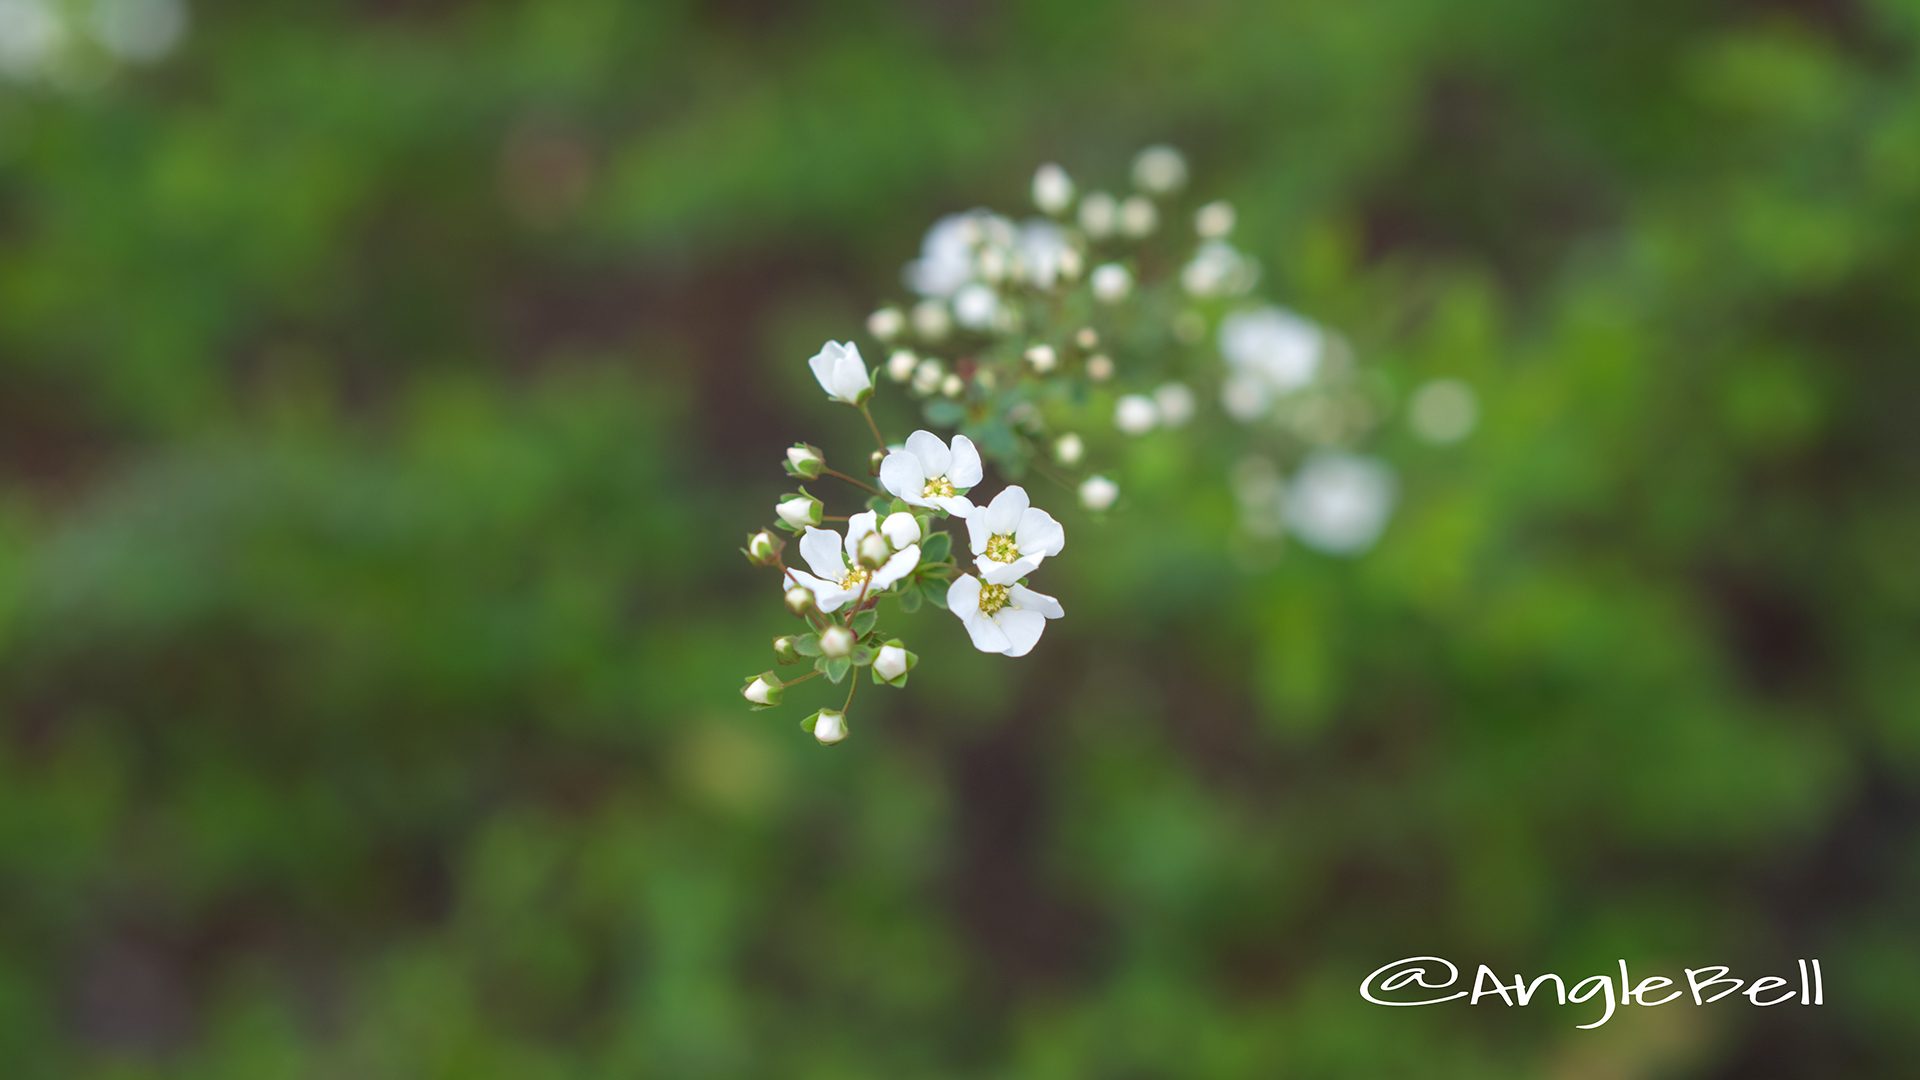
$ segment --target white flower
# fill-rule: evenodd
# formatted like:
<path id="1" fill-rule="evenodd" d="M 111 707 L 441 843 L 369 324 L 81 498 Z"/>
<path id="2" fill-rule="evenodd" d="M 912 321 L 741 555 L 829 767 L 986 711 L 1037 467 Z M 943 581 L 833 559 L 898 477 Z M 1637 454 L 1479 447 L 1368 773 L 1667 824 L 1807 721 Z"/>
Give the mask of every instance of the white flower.
<path id="1" fill-rule="evenodd" d="M 953 296 L 954 319 L 963 327 L 975 330 L 991 329 L 1000 310 L 999 298 L 991 287 L 976 282 L 964 285 Z"/>
<path id="2" fill-rule="evenodd" d="M 828 341 L 809 361 L 809 365 L 818 382 L 831 399 L 855 406 L 859 406 L 872 391 L 872 383 L 868 372 L 855 344 Z"/>
<path id="3" fill-rule="evenodd" d="M 923 241 L 921 257 L 906 267 L 907 284 L 924 297 L 948 297 L 980 276 L 983 252 L 992 252 L 988 259 L 1005 259 L 1005 249 L 1013 244 L 1013 226 L 1007 219 L 982 209 L 943 216 L 930 228 Z"/>
<path id="4" fill-rule="evenodd" d="M 1035 288 L 1051 289 L 1059 279 L 1076 277 L 1079 270 L 1079 253 L 1072 245 L 1065 231 L 1051 221 L 1035 219 L 1021 225 L 1017 238 L 1016 249 L 1021 279 Z"/>
<path id="5" fill-rule="evenodd" d="M 1428 442 L 1443 444 L 1455 442 L 1470 434 L 1478 419 L 1478 404 L 1472 388 L 1460 379 L 1443 378 L 1427 382 L 1416 390 L 1410 402 L 1409 421 L 1415 433 Z"/>
<path id="6" fill-rule="evenodd" d="M 939 299 L 927 299 L 916 304 L 911 313 L 911 319 L 915 332 L 925 340 L 936 342 L 944 339 L 951 330 L 951 317 L 944 302 Z"/>
<path id="7" fill-rule="evenodd" d="M 804 492 L 776 504 L 776 514 L 785 523 L 796 530 L 812 525 L 816 525 L 821 521 L 822 509 L 821 501 Z"/>
<path id="8" fill-rule="evenodd" d="M 1300 388 L 1311 382 L 1318 371 L 1326 346 L 1325 333 L 1314 324 L 1284 309 L 1269 306 L 1230 314 L 1222 320 L 1219 331 L 1219 346 L 1234 375 L 1258 380 L 1270 392 L 1283 394 Z"/>
<path id="9" fill-rule="evenodd" d="M 937 390 L 943 374 L 943 370 L 938 360 L 931 358 L 922 358 L 915 367 L 910 387 L 914 392 L 923 396 L 931 394 Z"/>
<path id="10" fill-rule="evenodd" d="M 1043 633 L 1046 622 L 1065 614 L 1057 599 L 1016 584 L 985 584 L 970 574 L 963 574 L 950 585 L 947 595 L 948 609 L 962 620 L 974 645 L 980 651 L 1018 657 L 1030 652 Z"/>
<path id="11" fill-rule="evenodd" d="M 896 349 L 889 355 L 886 365 L 886 371 L 890 379 L 895 382 L 904 382 L 910 378 L 919 360 L 918 356 L 909 349 Z"/>
<path id="12" fill-rule="evenodd" d="M 1059 214 L 1069 206 L 1074 196 L 1074 185 L 1066 171 L 1058 164 L 1048 163 L 1040 166 L 1032 180 L 1032 198 L 1037 207 L 1047 214 Z"/>
<path id="13" fill-rule="evenodd" d="M 1095 268 L 1090 276 L 1090 282 L 1095 298 L 1104 303 L 1116 303 L 1126 298 L 1132 287 L 1132 276 L 1125 266 L 1115 263 L 1107 263 Z"/>
<path id="14" fill-rule="evenodd" d="M 938 508 L 950 514 L 965 516 L 974 507 L 962 494 L 981 481 L 983 474 L 981 458 L 972 441 L 966 435 L 955 435 L 949 445 L 929 431 L 919 430 L 908 436 L 904 449 L 891 451 L 882 462 L 879 476 L 882 486 L 891 494 L 912 506 Z"/>
<path id="15" fill-rule="evenodd" d="M 885 307 L 872 312 L 867 321 L 868 332 L 883 342 L 890 342 L 905 329 L 905 315 L 896 307 Z"/>
<path id="16" fill-rule="evenodd" d="M 1152 233 L 1158 224 L 1158 213 L 1152 201 L 1142 196 L 1135 195 L 1128 198 L 1121 204 L 1119 212 L 1119 226 L 1122 233 L 1131 238 L 1143 238 Z"/>
<path id="17" fill-rule="evenodd" d="M 1115 412 L 1115 425 L 1124 435 L 1137 436 L 1145 433 L 1153 428 L 1159 420 L 1158 409 L 1152 399 L 1140 394 L 1127 394 L 1117 400 Z"/>
<path id="18" fill-rule="evenodd" d="M 897 552 L 878 569 L 870 570 L 858 564 L 859 543 L 877 528 L 877 512 L 866 511 L 850 517 L 845 540 L 831 530 L 808 527 L 799 542 L 799 552 L 812 573 L 788 567 L 787 575 L 790 582 L 811 592 L 820 611 L 830 613 L 861 596 L 864 590 L 868 595 L 880 593 L 911 573 L 919 563 L 918 544 L 911 544 Z"/>
<path id="19" fill-rule="evenodd" d="M 848 734 L 844 711 L 836 709 L 822 709 L 807 718 L 803 725 L 816 739 L 821 745 L 833 745 L 843 740 Z"/>
<path id="20" fill-rule="evenodd" d="M 1103 239 L 1114 231 L 1119 207 L 1113 196 L 1101 191 L 1089 192 L 1081 201 L 1078 216 L 1080 227 L 1091 240 Z"/>
<path id="21" fill-rule="evenodd" d="M 1086 509 L 1096 512 L 1100 512 L 1110 508 L 1118 498 L 1119 488 L 1115 482 L 1101 475 L 1092 475 L 1083 481 L 1078 490 L 1079 499 Z"/>
<path id="22" fill-rule="evenodd" d="M 1056 461 L 1065 466 L 1070 467 L 1077 466 L 1084 456 L 1084 443 L 1079 435 L 1069 432 L 1058 437 L 1053 444 L 1053 451 Z"/>
<path id="23" fill-rule="evenodd" d="M 1223 200 L 1216 200 L 1200 207 L 1195 214 L 1195 227 L 1197 234 L 1206 239 L 1222 239 L 1231 233 L 1236 221 L 1236 214 L 1232 204 Z"/>
<path id="24" fill-rule="evenodd" d="M 1336 451 L 1321 451 L 1308 456 L 1284 490 L 1283 496 L 1287 526 L 1309 547 L 1331 554 L 1358 554 L 1376 543 L 1391 514 L 1397 491 L 1394 473 L 1377 459 Z"/>
<path id="25" fill-rule="evenodd" d="M 1058 362 L 1057 354 L 1051 345 L 1037 344 L 1025 350 L 1024 359 L 1036 374 L 1045 374 L 1054 370 Z"/>
<path id="26" fill-rule="evenodd" d="M 1086 359 L 1086 373 L 1089 379 L 1096 382 L 1103 382 L 1112 377 L 1114 373 L 1114 364 L 1110 357 L 1105 354 L 1094 354 Z"/>
<path id="27" fill-rule="evenodd" d="M 1157 408 L 1161 423 L 1168 427 L 1178 427 L 1190 420 L 1195 410 L 1195 400 L 1193 392 L 1186 384 L 1176 381 L 1163 384 L 1153 391 L 1153 401 Z"/>
<path id="28" fill-rule="evenodd" d="M 894 550 L 901 550 L 918 543 L 921 538 L 921 528 L 918 520 L 913 514 L 903 511 L 892 513 L 880 522 L 879 530 Z"/>
<path id="29" fill-rule="evenodd" d="M 965 382 L 958 373 L 949 373 L 942 378 L 939 387 L 939 392 L 943 395 L 950 398 L 958 398 L 965 389 Z"/>
<path id="30" fill-rule="evenodd" d="M 1258 277 L 1256 264 L 1224 240 L 1209 240 L 1201 245 L 1181 270 L 1181 283 L 1186 292 L 1196 297 L 1220 297 L 1241 294 L 1251 290 Z"/>
<path id="31" fill-rule="evenodd" d="M 1184 186 L 1187 179 L 1187 164 L 1180 152 L 1169 146 L 1155 145 L 1143 149 L 1135 158 L 1132 169 L 1134 183 L 1142 190 L 1154 194 L 1167 194 Z"/>
<path id="32" fill-rule="evenodd" d="M 970 546 L 982 575 L 988 583 L 996 585 L 1010 584 L 1032 573 L 1046 557 L 1058 554 L 1064 546 L 1064 530 L 1056 520 L 1045 511 L 1030 506 L 1028 493 L 1021 486 L 1011 486 L 1001 491 L 989 504 L 973 507 L 964 515 L 968 528 Z"/>

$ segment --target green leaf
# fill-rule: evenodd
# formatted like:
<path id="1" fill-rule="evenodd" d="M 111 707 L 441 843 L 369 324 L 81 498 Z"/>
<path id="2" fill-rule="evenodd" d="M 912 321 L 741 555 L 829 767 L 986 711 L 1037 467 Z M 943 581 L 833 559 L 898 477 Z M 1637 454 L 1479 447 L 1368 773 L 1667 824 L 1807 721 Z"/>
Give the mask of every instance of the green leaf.
<path id="1" fill-rule="evenodd" d="M 849 658 L 842 657 L 823 661 L 825 674 L 832 683 L 839 684 L 845 679 L 852 666 Z"/>
<path id="2" fill-rule="evenodd" d="M 951 428 L 959 426 L 966 417 L 966 412 L 963 406 L 955 401 L 940 399 L 927 402 L 923 412 L 928 422 L 934 426 Z"/>
<path id="3" fill-rule="evenodd" d="M 921 545 L 921 563 L 935 563 L 945 561 L 951 553 L 952 538 L 950 533 L 939 531 L 926 536 Z"/>
<path id="4" fill-rule="evenodd" d="M 871 632 L 878 618 L 878 611 L 874 609 L 869 609 L 852 616 L 850 628 L 857 637 L 863 637 Z"/>
<path id="5" fill-rule="evenodd" d="M 870 646 L 859 646 L 853 653 L 850 658 L 855 667 L 862 667 L 871 665 L 878 651 Z"/>
<path id="6" fill-rule="evenodd" d="M 898 596 L 900 610 L 904 613 L 911 613 L 918 610 L 922 604 L 923 598 L 921 590 L 917 588 L 906 588 Z"/>
<path id="7" fill-rule="evenodd" d="M 799 655 L 807 657 L 817 657 L 821 655 L 821 651 L 817 634 L 810 633 L 794 638 L 794 648 Z"/>
<path id="8" fill-rule="evenodd" d="M 948 605 L 946 599 L 947 586 L 945 582 L 935 581 L 923 582 L 922 589 L 926 600 L 941 610 L 946 610 Z"/>
<path id="9" fill-rule="evenodd" d="M 884 517 L 891 512 L 892 501 L 888 495 L 874 495 L 867 500 L 866 505 L 869 509 Z"/>

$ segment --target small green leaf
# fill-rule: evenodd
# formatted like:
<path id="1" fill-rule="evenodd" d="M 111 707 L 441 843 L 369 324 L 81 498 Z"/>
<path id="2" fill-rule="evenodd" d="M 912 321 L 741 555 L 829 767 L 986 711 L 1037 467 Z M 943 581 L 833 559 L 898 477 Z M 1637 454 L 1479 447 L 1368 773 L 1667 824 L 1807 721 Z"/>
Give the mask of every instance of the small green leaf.
<path id="1" fill-rule="evenodd" d="M 911 613 L 918 610 L 924 600 L 920 588 L 906 588 L 899 595 L 899 608 L 904 613 Z"/>
<path id="2" fill-rule="evenodd" d="M 877 650 L 869 646 L 859 646 L 850 657 L 854 666 L 862 667 L 871 665 L 875 657 Z"/>
<path id="3" fill-rule="evenodd" d="M 952 538 L 950 533 L 939 531 L 925 537 L 921 545 L 921 563 L 935 563 L 945 561 L 951 553 Z"/>
<path id="4" fill-rule="evenodd" d="M 883 517 L 891 512 L 890 508 L 892 504 L 889 496 L 883 495 L 874 495 L 867 500 L 866 506 L 870 509 Z"/>
<path id="5" fill-rule="evenodd" d="M 853 616 L 850 628 L 857 637 L 863 637 L 872 630 L 878 618 L 878 611 L 873 608 L 860 612 Z"/>
<path id="6" fill-rule="evenodd" d="M 810 633 L 794 638 L 794 649 L 800 655 L 806 657 L 817 657 L 821 655 L 821 651 L 817 634 Z"/>
<path id="7" fill-rule="evenodd" d="M 946 610 L 948 606 L 946 598 L 947 588 L 946 583 L 938 581 L 928 581 L 923 583 L 922 590 L 926 600 L 941 610 Z"/>
<path id="8" fill-rule="evenodd" d="M 843 657 L 823 661 L 824 665 L 823 669 L 830 682 L 838 684 L 844 680 L 852 666 L 849 658 Z"/>

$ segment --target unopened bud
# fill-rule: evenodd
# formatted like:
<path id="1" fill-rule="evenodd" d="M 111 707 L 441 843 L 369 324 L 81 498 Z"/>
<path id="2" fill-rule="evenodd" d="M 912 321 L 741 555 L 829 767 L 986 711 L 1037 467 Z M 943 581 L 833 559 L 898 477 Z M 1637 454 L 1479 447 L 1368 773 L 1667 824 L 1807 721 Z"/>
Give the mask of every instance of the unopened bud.
<path id="1" fill-rule="evenodd" d="M 770 671 L 749 679 L 742 690 L 743 697 L 757 708 L 772 707 L 780 703 L 783 686 L 777 676 Z"/>
<path id="2" fill-rule="evenodd" d="M 819 639 L 822 655 L 831 659 L 843 658 L 850 654 L 855 643 L 854 636 L 846 626 L 832 625 L 822 632 Z"/>
<path id="3" fill-rule="evenodd" d="M 951 317 L 944 303 L 936 299 L 928 299 L 920 302 L 913 308 L 911 318 L 915 333 L 925 340 L 937 342 L 944 339 L 951 331 Z"/>
<path id="4" fill-rule="evenodd" d="M 1029 347 L 1024 354 L 1025 360 L 1036 374 L 1048 374 L 1056 368 L 1058 361 L 1057 354 L 1051 345 L 1040 344 Z"/>
<path id="5" fill-rule="evenodd" d="M 1113 196 L 1104 192 L 1095 191 L 1088 194 L 1081 200 L 1078 216 L 1080 226 L 1090 239 L 1097 240 L 1104 239 L 1114 231 L 1119 207 Z"/>
<path id="6" fill-rule="evenodd" d="M 1077 466 L 1084 456 L 1084 445 L 1081 437 L 1073 433 L 1065 433 L 1055 440 L 1053 447 L 1054 458 L 1062 465 L 1069 467 Z"/>
<path id="7" fill-rule="evenodd" d="M 940 382 L 939 391 L 945 396 L 951 398 L 959 397 L 965 388 L 964 380 L 956 373 L 949 373 Z"/>
<path id="8" fill-rule="evenodd" d="M 1131 273 L 1122 264 L 1108 263 L 1095 268 L 1090 277 L 1091 288 L 1096 299 L 1104 303 L 1113 304 L 1125 299 L 1132 289 L 1133 282 Z"/>
<path id="9" fill-rule="evenodd" d="M 894 639 L 882 645 L 876 654 L 873 664 L 873 673 L 876 681 L 896 687 L 904 686 L 909 672 L 917 663 L 917 655 L 907 650 L 899 639 Z"/>
<path id="10" fill-rule="evenodd" d="M 1111 378 L 1114 373 L 1114 364 L 1110 357 L 1104 354 L 1096 354 L 1089 357 L 1086 362 L 1086 373 L 1089 379 L 1096 382 L 1103 382 Z"/>
<path id="11" fill-rule="evenodd" d="M 804 443 L 795 443 L 787 450 L 786 457 L 789 473 L 806 479 L 814 479 L 819 476 L 824 466 L 824 457 L 819 449 Z"/>
<path id="12" fill-rule="evenodd" d="M 1236 212 L 1231 204 L 1223 200 L 1217 200 L 1204 205 L 1195 212 L 1195 229 L 1199 236 L 1208 239 L 1222 239 L 1231 233 L 1236 222 Z"/>
<path id="13" fill-rule="evenodd" d="M 1074 196 L 1074 186 L 1072 180 L 1063 168 L 1057 164 L 1047 163 L 1038 168 L 1032 182 L 1032 197 L 1036 206 L 1044 213 L 1057 216 L 1069 208 Z"/>
<path id="14" fill-rule="evenodd" d="M 1079 500 L 1086 509 L 1096 512 L 1105 511 L 1116 502 L 1119 492 L 1118 484 L 1103 476 L 1096 475 L 1087 478 L 1078 488 Z"/>
<path id="15" fill-rule="evenodd" d="M 813 592 L 802 586 L 796 585 L 785 591 L 784 600 L 787 609 L 796 616 L 804 617 L 818 608 Z"/>
<path id="16" fill-rule="evenodd" d="M 886 307 L 872 312 L 867 321 L 867 327 L 871 335 L 883 342 L 892 342 L 905 329 L 905 315 L 896 307 Z"/>
<path id="17" fill-rule="evenodd" d="M 1152 201 L 1143 196 L 1136 195 L 1128 198 L 1121 204 L 1119 215 L 1119 227 L 1121 232 L 1128 237 L 1136 239 L 1144 238 L 1152 233 L 1158 224 L 1158 213 Z"/>
<path id="18" fill-rule="evenodd" d="M 770 565 L 779 552 L 779 544 L 769 531 L 763 529 L 751 535 L 746 546 L 746 551 L 749 561 L 757 565 Z"/>
<path id="19" fill-rule="evenodd" d="M 860 565 L 869 569 L 876 569 L 885 564 L 892 554 L 892 549 L 886 538 L 876 531 L 863 536 L 857 547 L 857 557 Z"/>
<path id="20" fill-rule="evenodd" d="M 918 361 L 918 356 L 909 349 L 896 349 L 889 355 L 885 367 L 888 377 L 895 382 L 904 382 L 911 376 Z"/>
<path id="21" fill-rule="evenodd" d="M 818 525 L 822 519 L 822 505 L 820 501 L 803 491 L 798 494 L 790 496 L 776 505 L 776 515 L 785 523 L 796 530 L 812 525 Z"/>
<path id="22" fill-rule="evenodd" d="M 835 709 L 822 709 L 803 720 L 803 727 L 812 734 L 821 745 L 833 745 L 843 740 L 848 734 L 844 711 Z"/>
<path id="23" fill-rule="evenodd" d="M 882 463 L 887 455 L 886 451 L 876 449 L 869 454 L 869 475 L 878 476 L 881 470 Z"/>
<path id="24" fill-rule="evenodd" d="M 782 635 L 773 640 L 772 647 L 778 662 L 782 664 L 790 664 L 798 662 L 802 659 L 798 651 L 795 638 L 789 635 Z"/>

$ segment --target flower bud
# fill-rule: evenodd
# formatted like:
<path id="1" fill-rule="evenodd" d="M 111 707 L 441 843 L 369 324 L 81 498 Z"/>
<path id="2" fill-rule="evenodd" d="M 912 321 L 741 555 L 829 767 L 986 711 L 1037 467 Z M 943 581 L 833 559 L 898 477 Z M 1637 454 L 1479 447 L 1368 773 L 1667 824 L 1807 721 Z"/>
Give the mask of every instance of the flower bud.
<path id="1" fill-rule="evenodd" d="M 756 565 L 770 565 L 778 554 L 780 546 L 770 532 L 763 529 L 750 536 L 745 547 L 748 560 Z"/>
<path id="2" fill-rule="evenodd" d="M 789 473 L 806 479 L 818 478 L 825 463 L 820 449 L 804 443 L 795 443 L 787 451 L 786 456 Z"/>
<path id="3" fill-rule="evenodd" d="M 918 356 L 909 349 L 897 349 L 890 354 L 886 363 L 886 372 L 889 378 L 896 383 L 903 382 L 910 378 L 918 361 Z"/>
<path id="4" fill-rule="evenodd" d="M 1195 228 L 1198 235 L 1207 239 L 1222 239 L 1231 233 L 1236 221 L 1236 214 L 1232 205 L 1224 200 L 1217 200 L 1201 206 L 1195 213 Z"/>
<path id="5" fill-rule="evenodd" d="M 1118 484 L 1103 476 L 1096 475 L 1087 478 L 1078 489 L 1079 499 L 1086 509 L 1097 512 L 1104 511 L 1111 507 L 1117 499 L 1119 492 Z"/>
<path id="6" fill-rule="evenodd" d="M 830 659 L 842 658 L 851 654 L 855 641 L 853 634 L 847 627 L 835 624 L 822 631 L 819 638 L 822 655 Z"/>
<path id="7" fill-rule="evenodd" d="M 1158 225 L 1158 213 L 1152 201 L 1143 196 L 1136 195 L 1128 198 L 1122 203 L 1119 212 L 1119 229 L 1128 238 L 1140 239 L 1150 235 Z"/>
<path id="8" fill-rule="evenodd" d="M 1168 194 L 1185 186 L 1188 174 L 1187 163 L 1179 151 L 1169 146 L 1155 145 L 1143 149 L 1134 159 L 1132 171 L 1134 183 L 1143 191 L 1157 195 Z"/>
<path id="9" fill-rule="evenodd" d="M 1077 279 L 1084 270 L 1084 257 L 1078 247 L 1068 246 L 1061 248 L 1056 257 L 1056 271 L 1059 279 L 1069 281 Z"/>
<path id="10" fill-rule="evenodd" d="M 782 664 L 790 664 L 798 662 L 802 659 L 798 651 L 795 638 L 790 635 L 781 635 L 773 640 L 772 647 L 778 662 Z"/>
<path id="11" fill-rule="evenodd" d="M 797 531 L 807 526 L 820 524 L 822 517 L 822 505 L 820 501 L 804 491 L 788 497 L 776 505 L 776 513 L 780 520 Z"/>
<path id="12" fill-rule="evenodd" d="M 921 528 L 918 519 L 910 512 L 898 511 L 890 514 L 880 522 L 879 529 L 894 550 L 902 550 L 918 542 L 921 537 Z"/>
<path id="13" fill-rule="evenodd" d="M 1190 420 L 1195 410 L 1195 400 L 1193 392 L 1186 384 L 1177 381 L 1162 384 L 1153 391 L 1153 400 L 1157 408 L 1162 424 L 1169 427 L 1178 427 Z"/>
<path id="14" fill-rule="evenodd" d="M 1059 358 L 1051 345 L 1039 344 L 1029 347 L 1024 354 L 1024 358 L 1035 373 L 1043 375 L 1055 370 Z"/>
<path id="15" fill-rule="evenodd" d="M 1059 464 L 1069 467 L 1077 466 L 1084 457 L 1084 445 L 1081 437 L 1074 433 L 1066 433 L 1057 438 L 1053 445 L 1054 457 Z"/>
<path id="16" fill-rule="evenodd" d="M 1074 196 L 1074 184 L 1062 166 L 1052 163 L 1040 165 L 1032 180 L 1032 198 L 1037 208 L 1049 215 L 1058 216 L 1070 206 Z"/>
<path id="17" fill-rule="evenodd" d="M 794 616 L 804 617 L 818 608 L 813 592 L 803 586 L 795 585 L 786 590 L 784 597 L 785 605 Z"/>
<path id="18" fill-rule="evenodd" d="M 860 565 L 869 569 L 876 569 L 885 564 L 892 554 L 892 548 L 885 537 L 877 532 L 864 535 L 857 547 L 857 557 Z"/>
<path id="19" fill-rule="evenodd" d="M 905 329 L 905 317 L 899 309 L 891 306 L 874 311 L 866 321 L 869 334 L 883 342 L 892 342 Z"/>
<path id="20" fill-rule="evenodd" d="M 960 396 L 965 388 L 964 380 L 956 373 L 948 373 L 940 382 L 939 389 L 941 394 L 950 398 L 956 398 Z"/>
<path id="21" fill-rule="evenodd" d="M 923 395 L 930 395 L 939 389 L 943 368 L 937 359 L 927 358 L 921 360 L 914 371 L 911 387 L 914 392 Z"/>
<path id="22" fill-rule="evenodd" d="M 948 335 L 951 329 L 951 317 L 944 303 L 936 298 L 919 301 L 912 310 L 911 319 L 915 332 L 924 340 L 936 342 L 942 340 Z"/>
<path id="23" fill-rule="evenodd" d="M 742 690 L 743 697 L 757 708 L 771 707 L 780 704 L 783 686 L 777 676 L 770 671 L 749 679 Z"/>
<path id="24" fill-rule="evenodd" d="M 812 734 L 821 745 L 833 745 L 843 740 L 848 734 L 844 711 L 836 709 L 822 709 L 803 720 L 803 727 Z"/>
<path id="25" fill-rule="evenodd" d="M 1114 373 L 1114 364 L 1110 357 L 1104 354 L 1096 354 L 1089 357 L 1086 362 L 1086 373 L 1089 379 L 1096 382 L 1103 382 L 1111 378 Z"/>
<path id="26" fill-rule="evenodd" d="M 876 449 L 869 454 L 869 475 L 878 476 L 887 453 L 886 451 Z"/>
<path id="27" fill-rule="evenodd" d="M 1093 327 L 1082 327 L 1075 333 L 1075 343 L 1082 351 L 1091 351 L 1099 346 L 1099 335 Z"/>
<path id="28" fill-rule="evenodd" d="M 908 672 L 917 664 L 917 655 L 908 651 L 899 639 L 893 639 L 882 645 L 876 654 L 872 667 L 874 680 L 879 683 L 899 687 L 906 685 Z"/>
<path id="29" fill-rule="evenodd" d="M 1104 192 L 1096 191 L 1088 193 L 1081 201 L 1078 216 L 1080 226 L 1090 239 L 1099 240 L 1109 236 L 1115 228 L 1118 209 L 1116 199 Z"/>
<path id="30" fill-rule="evenodd" d="M 1103 303 L 1113 304 L 1125 299 L 1132 289 L 1132 274 L 1123 266 L 1116 263 L 1107 263 L 1095 268 L 1089 281 L 1095 298 Z"/>
<path id="31" fill-rule="evenodd" d="M 1153 400 L 1143 395 L 1127 394 L 1118 399 L 1115 410 L 1115 426 L 1124 434 L 1131 436 L 1141 435 L 1152 429 L 1159 421 L 1158 410 Z"/>

